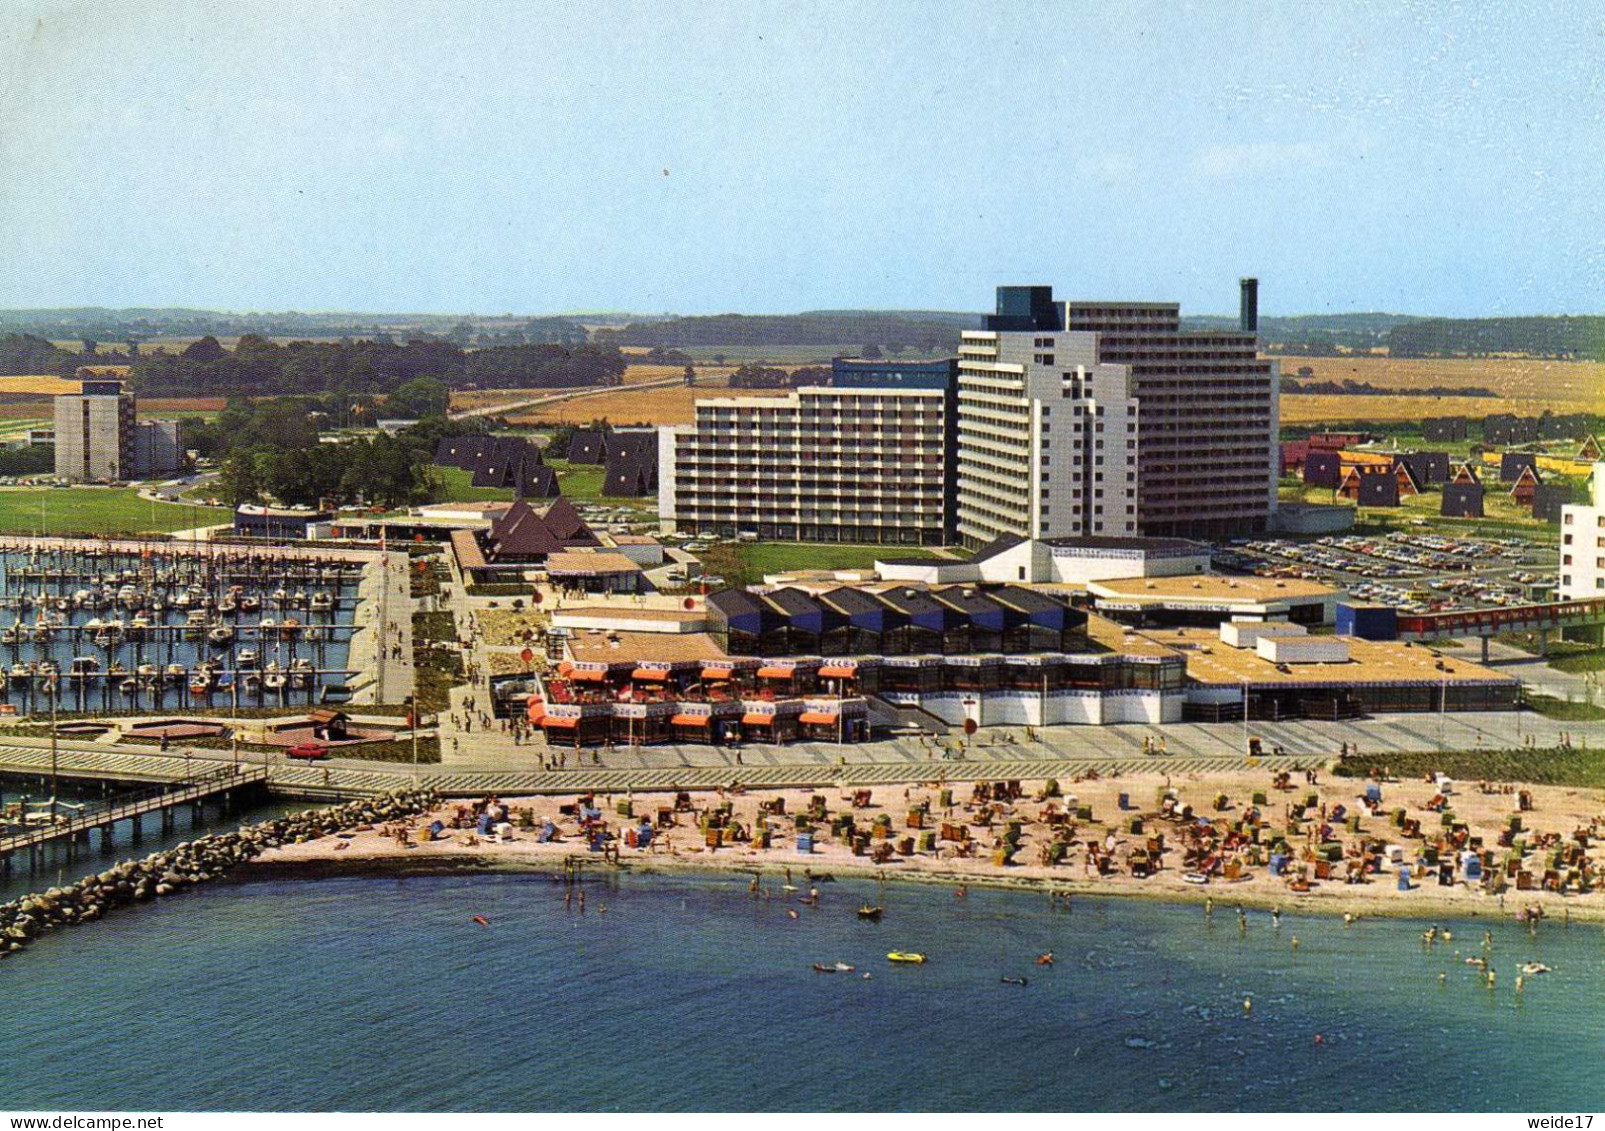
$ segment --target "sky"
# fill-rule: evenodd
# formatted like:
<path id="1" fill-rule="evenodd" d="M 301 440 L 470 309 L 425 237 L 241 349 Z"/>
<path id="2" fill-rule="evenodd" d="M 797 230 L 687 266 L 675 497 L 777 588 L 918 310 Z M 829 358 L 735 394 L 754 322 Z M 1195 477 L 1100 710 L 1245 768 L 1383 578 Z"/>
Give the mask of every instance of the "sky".
<path id="1" fill-rule="evenodd" d="M 1258 275 L 1264 314 L 1375 310 L 1446 316 L 1605 312 L 1605 12 L 1592 3 L 959 2 L 539 2 L 0 0 L 0 307 L 135 306 L 499 314 L 589 311 L 774 313 L 826 308 L 986 310 L 999 283 L 1051 283 L 1062 298 L 1178 300 L 1189 313 L 1233 312 L 1239 275 Z"/>

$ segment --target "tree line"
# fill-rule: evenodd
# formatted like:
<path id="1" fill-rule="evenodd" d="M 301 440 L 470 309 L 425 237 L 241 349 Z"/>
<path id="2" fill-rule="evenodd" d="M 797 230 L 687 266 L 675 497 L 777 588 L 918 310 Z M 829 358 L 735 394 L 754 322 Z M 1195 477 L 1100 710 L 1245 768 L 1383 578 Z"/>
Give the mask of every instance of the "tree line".
<path id="1" fill-rule="evenodd" d="M 1386 337 L 1390 356 L 1404 358 L 1454 357 L 1514 354 L 1548 358 L 1605 360 L 1605 316 L 1564 316 L 1463 319 L 1430 319 L 1408 323 L 1391 329 Z"/>
<path id="2" fill-rule="evenodd" d="M 470 350 L 448 341 L 418 339 L 399 344 L 385 337 L 353 341 L 276 343 L 247 333 L 230 352 L 213 336 L 202 337 L 177 354 L 160 353 L 116 358 L 132 366 L 130 381 L 136 393 L 153 396 L 304 395 L 338 391 L 349 393 L 389 393 L 420 379 L 431 379 L 453 388 L 547 388 L 620 385 L 627 362 L 612 346 L 541 344 L 502 345 Z M 107 356 L 63 350 L 44 339 L 26 333 L 0 336 L 0 372 L 72 376 L 79 366 L 107 362 Z"/>

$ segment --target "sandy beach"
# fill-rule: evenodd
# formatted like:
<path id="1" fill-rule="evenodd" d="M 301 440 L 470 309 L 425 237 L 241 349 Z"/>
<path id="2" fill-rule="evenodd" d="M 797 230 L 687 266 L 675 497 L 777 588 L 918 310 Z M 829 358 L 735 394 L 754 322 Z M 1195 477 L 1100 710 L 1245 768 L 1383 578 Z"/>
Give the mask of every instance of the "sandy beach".
<path id="1" fill-rule="evenodd" d="M 755 874 L 759 894 L 780 897 L 786 876 L 805 898 L 809 873 L 1021 889 L 1072 896 L 1145 897 L 1213 904 L 1215 911 L 1243 906 L 1328 911 L 1336 915 L 1501 916 L 1540 906 L 1546 917 L 1605 919 L 1599 872 L 1602 849 L 1592 835 L 1605 811 L 1605 790 L 1454 783 L 1446 798 L 1433 783 L 1319 775 L 1313 786 L 1297 773 L 1281 789 L 1264 770 L 1203 777 L 1154 774 L 1059 783 L 1059 797 L 1042 781 L 1020 782 L 1018 798 L 1009 789 L 930 783 L 864 790 L 713 792 L 674 794 L 595 795 L 589 833 L 582 830 L 580 797 L 501 797 L 513 829 L 510 838 L 453 826 L 474 816 L 475 805 L 451 801 L 401 826 L 376 827 L 268 851 L 247 868 L 254 874 L 319 874 L 367 870 L 560 870 L 577 858 L 588 873 L 618 867 L 641 873 L 712 869 Z M 1448 885 L 1422 860 L 1430 846 L 1453 860 L 1456 826 L 1461 846 L 1491 850 L 1493 870 L 1507 873 L 1500 892 L 1486 879 L 1469 883 L 1461 866 Z M 813 851 L 799 852 L 796 816 L 812 806 Z M 1550 877 L 1569 891 L 1541 890 L 1548 857 L 1557 850 L 1571 855 Z M 1288 857 L 1283 875 L 1272 874 L 1269 849 L 1277 841 Z M 640 848 L 628 834 L 644 820 L 655 828 L 650 843 Z M 1361 803 L 1369 785 L 1381 788 L 1382 802 L 1374 816 Z M 1412 867 L 1412 885 L 1401 891 L 1395 856 Z M 1508 865 L 1517 848 L 1498 844 L 1502 833 L 1526 849 L 1519 866 Z M 1397 811 L 1421 825 L 1415 837 L 1394 823 Z M 830 830 L 848 820 L 854 825 L 856 845 Z M 1333 817 L 1339 806 L 1360 817 L 1357 828 Z M 1012 838 L 1019 845 L 1005 865 L 999 852 Z M 1518 891 L 1518 872 L 1527 872 L 1534 889 Z M 707 833 L 708 814 L 728 831 Z M 438 820 L 446 829 L 431 840 L 426 830 Z M 1520 818 L 1521 833 L 1507 833 L 1512 815 Z M 1259 846 L 1252 844 L 1250 819 L 1257 820 Z M 588 846 L 603 831 L 606 851 Z M 548 821 L 557 838 L 541 840 Z M 1531 808 L 1517 812 L 1524 790 Z M 1449 829 L 1438 806 L 1452 812 Z"/>

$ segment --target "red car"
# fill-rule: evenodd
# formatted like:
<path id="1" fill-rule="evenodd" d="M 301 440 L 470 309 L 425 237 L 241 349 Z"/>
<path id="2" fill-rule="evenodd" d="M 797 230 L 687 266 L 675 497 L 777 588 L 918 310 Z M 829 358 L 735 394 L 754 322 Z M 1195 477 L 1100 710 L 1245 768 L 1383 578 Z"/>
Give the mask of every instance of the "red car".
<path id="1" fill-rule="evenodd" d="M 310 761 L 326 758 L 330 752 L 327 746 L 317 743 L 300 743 L 288 749 L 285 756 L 290 759 L 300 759 Z"/>

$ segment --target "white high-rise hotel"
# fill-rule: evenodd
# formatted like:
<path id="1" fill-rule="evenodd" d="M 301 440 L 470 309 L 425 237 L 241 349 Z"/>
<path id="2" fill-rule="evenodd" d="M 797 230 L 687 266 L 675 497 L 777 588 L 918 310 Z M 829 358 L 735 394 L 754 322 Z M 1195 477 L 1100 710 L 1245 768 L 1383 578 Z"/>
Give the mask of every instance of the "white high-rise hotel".
<path id="1" fill-rule="evenodd" d="M 1257 356 L 1257 298 L 1254 281 L 1244 279 L 1240 330 L 1183 333 L 1177 304 L 1054 302 L 1050 287 L 1002 287 L 986 331 L 965 331 L 960 350 L 958 412 L 958 531 L 963 544 L 975 548 L 1001 535 L 1050 538 L 1076 535 L 1218 537 L 1264 529 L 1277 502 L 1278 366 Z"/>

